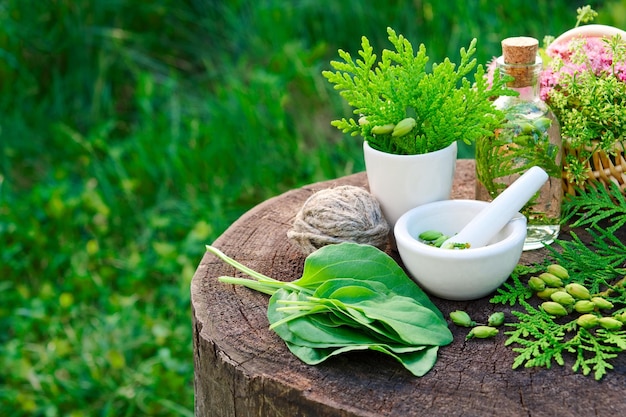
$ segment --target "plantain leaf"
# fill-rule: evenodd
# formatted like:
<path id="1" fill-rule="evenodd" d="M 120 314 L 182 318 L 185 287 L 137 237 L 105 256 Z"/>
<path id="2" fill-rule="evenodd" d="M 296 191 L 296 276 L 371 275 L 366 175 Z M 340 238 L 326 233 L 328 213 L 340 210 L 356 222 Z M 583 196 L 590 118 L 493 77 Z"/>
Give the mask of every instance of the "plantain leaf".
<path id="1" fill-rule="evenodd" d="M 388 289 L 396 294 L 412 298 L 422 305 L 428 308 L 445 320 L 444 316 L 432 302 L 428 296 L 406 273 L 393 258 L 375 247 L 367 245 L 361 245 L 348 242 L 335 245 L 329 245 L 321 248 L 311 254 L 306 258 L 302 277 L 292 283 L 304 288 L 315 289 L 328 280 L 336 278 L 343 278 L 347 277 L 362 281 L 375 281 L 384 284 Z"/>
<path id="2" fill-rule="evenodd" d="M 373 350 L 392 356 L 416 376 L 424 375 L 435 363 L 439 346 L 443 346 L 452 342 L 452 335 L 442 314 L 429 298 L 392 258 L 373 246 L 350 243 L 324 246 L 306 258 L 302 277 L 292 282 L 284 282 L 259 274 L 231 259 L 216 249 L 208 246 L 208 250 L 239 270 L 250 275 L 254 279 L 219 277 L 223 282 L 246 286 L 254 290 L 270 294 L 267 315 L 272 330 L 283 339 L 292 353 L 305 363 L 315 365 L 332 356 L 355 350 Z"/>

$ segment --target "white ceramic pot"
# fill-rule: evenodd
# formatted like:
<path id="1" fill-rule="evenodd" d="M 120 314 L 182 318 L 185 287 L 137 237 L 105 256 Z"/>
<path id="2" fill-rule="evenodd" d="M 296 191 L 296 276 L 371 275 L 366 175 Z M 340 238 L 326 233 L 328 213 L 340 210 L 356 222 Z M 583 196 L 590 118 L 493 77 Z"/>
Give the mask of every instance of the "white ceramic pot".
<path id="1" fill-rule="evenodd" d="M 382 211 L 392 230 L 399 217 L 409 210 L 423 204 L 450 198 L 455 170 L 457 151 L 457 146 L 456 142 L 441 150 L 425 154 L 409 155 L 397 155 L 383 152 L 373 149 L 365 141 L 363 146 L 366 170 L 370 191 L 380 204 Z"/>

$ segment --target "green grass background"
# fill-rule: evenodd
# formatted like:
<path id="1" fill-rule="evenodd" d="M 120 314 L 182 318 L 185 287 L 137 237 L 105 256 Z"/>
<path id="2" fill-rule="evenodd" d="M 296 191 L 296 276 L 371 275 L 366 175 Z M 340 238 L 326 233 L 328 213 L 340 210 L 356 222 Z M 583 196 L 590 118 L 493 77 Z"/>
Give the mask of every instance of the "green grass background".
<path id="1" fill-rule="evenodd" d="M 416 44 L 424 42 L 433 63 L 447 56 L 457 61 L 459 48 L 478 38 L 478 59 L 484 63 L 500 53 L 499 41 L 506 36 L 559 34 L 573 25 L 579 1 L 559 0 L 443 1 L 205 0 L 1 0 L 0 5 L 0 414 L 4 416 L 193 416 L 193 369 L 189 284 L 205 248 L 245 211 L 266 198 L 305 184 L 364 170 L 360 138 L 346 137 L 329 125 L 331 120 L 350 115 L 350 110 L 320 74 L 340 48 L 356 53 L 365 34 L 377 49 L 387 47 L 385 27 L 391 26 Z M 591 2 L 602 13 L 599 22 L 626 27 L 626 0 Z M 464 149 L 463 157 L 471 157 L 471 149 Z"/>

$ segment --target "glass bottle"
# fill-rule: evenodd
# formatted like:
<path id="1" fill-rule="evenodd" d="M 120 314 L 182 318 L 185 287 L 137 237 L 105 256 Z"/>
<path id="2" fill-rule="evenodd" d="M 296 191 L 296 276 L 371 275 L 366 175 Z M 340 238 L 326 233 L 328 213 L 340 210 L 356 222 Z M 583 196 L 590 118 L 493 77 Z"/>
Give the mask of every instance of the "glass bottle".
<path id="1" fill-rule="evenodd" d="M 520 94 L 516 96 L 501 96 L 493 103 L 497 108 L 504 111 L 507 119 L 506 123 L 495 132 L 494 136 L 478 140 L 476 144 L 476 199 L 490 201 L 532 166 L 539 166 L 547 172 L 549 179 L 534 197 L 521 209 L 528 221 L 527 237 L 524 246 L 524 251 L 540 248 L 555 241 L 560 231 L 561 204 L 563 193 L 561 178 L 562 141 L 558 121 L 548 106 L 540 97 L 540 76 L 542 68 L 541 58 L 537 54 L 538 42 L 535 38 L 522 37 L 506 38 L 502 43 L 503 55 L 497 58 L 497 71 L 515 78 L 508 86 Z"/>

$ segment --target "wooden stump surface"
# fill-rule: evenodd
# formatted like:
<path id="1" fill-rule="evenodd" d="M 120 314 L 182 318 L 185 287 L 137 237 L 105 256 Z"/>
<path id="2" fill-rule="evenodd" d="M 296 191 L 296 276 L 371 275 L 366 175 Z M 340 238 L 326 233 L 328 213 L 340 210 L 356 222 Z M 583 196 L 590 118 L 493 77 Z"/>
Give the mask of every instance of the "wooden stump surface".
<path id="1" fill-rule="evenodd" d="M 623 355 L 614 363 L 615 368 L 600 382 L 571 370 L 572 361 L 567 359 L 565 367 L 555 364 L 550 368 L 511 369 L 516 354 L 504 344 L 506 337 L 502 331 L 494 339 L 465 341 L 468 329 L 450 325 L 455 338 L 452 344 L 440 349 L 437 363 L 428 374 L 420 378 L 413 376 L 393 359 L 374 352 L 359 352 L 337 356 L 317 366 L 306 365 L 290 353 L 282 340 L 268 328 L 266 312 L 269 297 L 245 288 L 219 283 L 216 278 L 222 275 L 242 275 L 212 255 L 205 254 L 192 280 L 191 291 L 193 317 L 196 417 L 253 417 L 340 416 L 344 417 L 479 416 L 570 416 L 623 415 L 626 411 L 626 362 Z M 246 213 L 212 244 L 245 265 L 266 275 L 283 280 L 294 280 L 301 276 L 305 256 L 285 237 L 297 212 L 308 197 L 320 189 L 346 184 L 367 187 L 365 172 L 335 180 L 309 185 L 268 200 Z M 485 320 L 494 311 L 504 311 L 508 320 L 513 320 L 508 306 L 490 304 L 487 297 L 476 301 L 454 302 L 431 297 L 445 316 L 457 309 L 466 310 L 476 321 Z M 474 160 L 458 160 L 452 198 L 474 198 Z M 522 262 L 531 263 L 546 257 L 545 249 L 523 253 Z M 398 254 L 388 249 L 389 254 L 401 263 Z"/>

